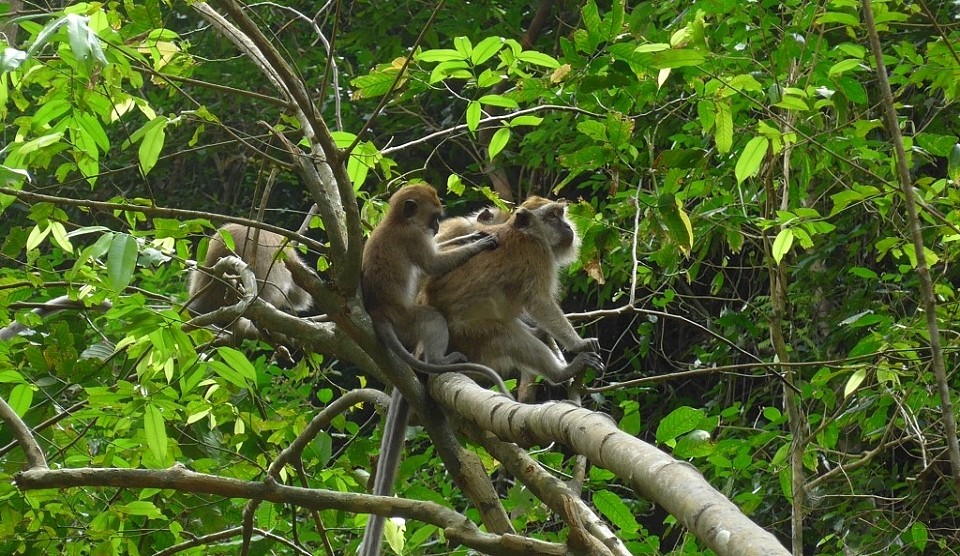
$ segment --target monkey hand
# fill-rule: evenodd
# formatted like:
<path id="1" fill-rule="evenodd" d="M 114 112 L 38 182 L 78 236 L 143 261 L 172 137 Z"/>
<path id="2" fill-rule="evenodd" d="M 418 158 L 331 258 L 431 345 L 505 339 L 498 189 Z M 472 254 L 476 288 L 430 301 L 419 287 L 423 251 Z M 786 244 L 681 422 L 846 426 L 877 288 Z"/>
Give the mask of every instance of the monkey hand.
<path id="1" fill-rule="evenodd" d="M 567 346 L 568 351 L 577 353 L 582 352 L 593 352 L 598 353 L 600 349 L 599 339 L 595 337 L 590 338 L 583 338 L 578 342 L 571 346 Z"/>
<path id="2" fill-rule="evenodd" d="M 598 353 L 585 351 L 577 354 L 572 362 L 568 365 L 567 370 L 571 372 L 571 377 L 584 371 L 589 368 L 599 371 L 603 370 L 605 366 L 603 361 Z"/>
<path id="3" fill-rule="evenodd" d="M 484 249 L 495 249 L 498 245 L 498 240 L 494 236 L 482 231 L 478 231 L 471 234 L 467 237 L 472 239 L 476 245 Z"/>

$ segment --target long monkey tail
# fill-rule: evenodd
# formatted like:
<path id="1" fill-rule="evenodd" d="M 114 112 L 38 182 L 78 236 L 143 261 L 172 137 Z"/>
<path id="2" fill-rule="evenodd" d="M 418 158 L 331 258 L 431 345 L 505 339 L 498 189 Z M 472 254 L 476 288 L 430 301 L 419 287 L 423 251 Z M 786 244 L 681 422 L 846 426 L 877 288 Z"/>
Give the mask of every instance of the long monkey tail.
<path id="1" fill-rule="evenodd" d="M 402 396 L 398 390 L 394 388 L 385 422 L 373 487 L 373 494 L 381 496 L 391 496 L 398 471 L 404 439 L 405 431 L 410 412 L 410 405 Z M 382 540 L 386 518 L 375 514 L 371 514 L 366 527 L 358 556 L 379 556 L 381 552 Z"/>
<path id="2" fill-rule="evenodd" d="M 421 361 L 412 355 L 402 344 L 397 336 L 393 326 L 389 321 L 374 322 L 375 331 L 380 339 L 410 367 L 421 372 L 431 374 L 439 374 L 449 372 L 460 372 L 474 376 L 478 375 L 488 379 L 495 383 L 500 391 L 512 400 L 513 398 L 499 374 L 489 367 L 474 363 L 454 363 L 441 365 L 433 364 Z"/>

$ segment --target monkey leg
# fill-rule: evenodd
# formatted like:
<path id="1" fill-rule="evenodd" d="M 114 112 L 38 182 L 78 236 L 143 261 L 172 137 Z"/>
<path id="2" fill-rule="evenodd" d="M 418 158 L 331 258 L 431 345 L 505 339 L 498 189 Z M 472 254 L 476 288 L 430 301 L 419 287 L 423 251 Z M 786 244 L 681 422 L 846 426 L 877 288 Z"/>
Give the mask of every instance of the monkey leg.
<path id="1" fill-rule="evenodd" d="M 422 352 L 424 361 L 428 363 L 443 365 L 458 363 L 467 361 L 466 357 L 458 352 L 447 353 L 449 342 L 449 332 L 446 319 L 437 309 L 424 305 L 416 305 L 411 311 L 414 322 L 415 337 L 419 348 Z M 400 341 L 404 341 L 403 336 Z"/>

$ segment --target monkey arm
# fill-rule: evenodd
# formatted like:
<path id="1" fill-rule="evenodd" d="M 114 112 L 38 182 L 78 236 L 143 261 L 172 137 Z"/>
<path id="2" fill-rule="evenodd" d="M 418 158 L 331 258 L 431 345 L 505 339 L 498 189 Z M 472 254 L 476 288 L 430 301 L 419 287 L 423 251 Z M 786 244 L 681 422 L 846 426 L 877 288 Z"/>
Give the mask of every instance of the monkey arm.
<path id="1" fill-rule="evenodd" d="M 434 249 L 432 253 L 428 252 L 423 258 L 419 265 L 425 273 L 431 276 L 438 276 L 446 273 L 461 265 L 475 255 L 487 249 L 491 249 L 497 247 L 497 240 L 492 236 L 486 235 L 477 241 L 451 249 L 439 252 Z"/>
<path id="2" fill-rule="evenodd" d="M 598 338 L 581 338 L 569 322 L 559 306 L 553 298 L 533 298 L 526 304 L 526 310 L 539 326 L 549 333 L 567 350 L 571 352 L 578 352 L 589 351 L 598 352 L 600 348 Z"/>

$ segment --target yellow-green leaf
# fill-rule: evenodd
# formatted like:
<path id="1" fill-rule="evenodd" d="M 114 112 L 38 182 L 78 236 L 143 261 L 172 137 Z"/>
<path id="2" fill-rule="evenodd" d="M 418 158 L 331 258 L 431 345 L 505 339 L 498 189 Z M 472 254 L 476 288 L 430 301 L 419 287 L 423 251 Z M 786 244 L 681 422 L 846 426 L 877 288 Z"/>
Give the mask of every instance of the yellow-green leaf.
<path id="1" fill-rule="evenodd" d="M 857 389 L 866 377 L 866 369 L 862 368 L 854 372 L 848 380 L 844 388 L 844 396 L 845 398 L 857 390 Z"/>
<path id="2" fill-rule="evenodd" d="M 788 253 L 792 245 L 794 238 L 794 233 L 792 228 L 783 228 L 778 234 L 773 243 L 772 250 L 772 255 L 776 263 L 779 264 L 786 253 Z"/>
<path id="3" fill-rule="evenodd" d="M 719 100 L 714 103 L 715 107 L 715 140 L 718 152 L 721 154 L 726 154 L 731 150 L 733 141 L 733 130 L 732 111 L 728 100 Z"/>
<path id="4" fill-rule="evenodd" d="M 166 458 L 168 440 L 165 430 L 165 423 L 162 415 L 159 409 L 155 405 L 148 404 L 145 406 L 144 419 L 144 431 L 147 444 L 155 459 L 159 462 L 164 462 Z"/>
<path id="5" fill-rule="evenodd" d="M 491 139 L 488 150 L 490 160 L 493 160 L 497 154 L 503 150 L 509 141 L 511 133 L 509 127 L 502 127 L 496 131 Z"/>
<path id="6" fill-rule="evenodd" d="M 769 141 L 766 137 L 758 136 L 750 140 L 744 149 L 739 158 L 735 168 L 735 173 L 738 184 L 742 182 L 748 177 L 755 175 L 758 171 L 769 146 Z"/>

